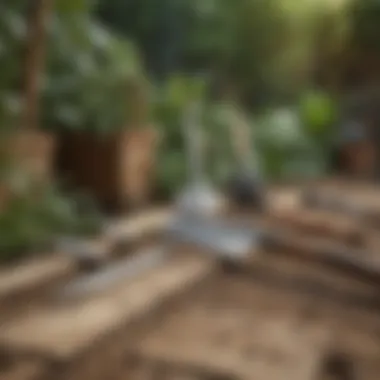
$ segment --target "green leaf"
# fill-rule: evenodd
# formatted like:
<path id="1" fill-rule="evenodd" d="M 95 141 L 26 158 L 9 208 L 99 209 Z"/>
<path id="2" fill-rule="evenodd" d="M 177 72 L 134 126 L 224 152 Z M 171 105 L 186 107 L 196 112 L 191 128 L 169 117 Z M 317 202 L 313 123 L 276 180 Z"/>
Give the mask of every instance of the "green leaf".
<path id="1" fill-rule="evenodd" d="M 55 4 L 56 8 L 57 11 L 63 13 L 84 12 L 88 12 L 93 9 L 97 2 L 98 1 L 92 0 L 55 0 Z"/>

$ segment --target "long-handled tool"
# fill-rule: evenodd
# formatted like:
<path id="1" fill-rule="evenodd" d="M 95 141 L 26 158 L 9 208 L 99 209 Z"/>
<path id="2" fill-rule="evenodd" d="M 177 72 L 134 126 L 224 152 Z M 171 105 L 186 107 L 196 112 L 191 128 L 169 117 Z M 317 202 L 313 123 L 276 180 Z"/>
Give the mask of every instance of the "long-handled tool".
<path id="1" fill-rule="evenodd" d="M 200 129 L 201 109 L 200 104 L 193 103 L 188 109 L 185 115 L 183 126 L 183 133 L 187 149 L 187 157 L 189 177 L 188 182 L 186 186 L 178 198 L 177 207 L 183 212 L 190 215 L 203 216 L 211 216 L 217 214 L 222 207 L 222 201 L 221 197 L 213 188 L 207 179 L 203 169 L 203 159 L 204 143 L 202 133 Z"/>
<path id="2" fill-rule="evenodd" d="M 112 285 L 126 277 L 138 275 L 164 261 L 175 246 L 185 243 L 205 248 L 219 257 L 233 261 L 238 260 L 248 255 L 257 240 L 256 235 L 253 231 L 221 222 L 212 217 L 220 210 L 220 196 L 209 183 L 202 169 L 202 136 L 199 128 L 200 110 L 199 105 L 193 104 L 185 115 L 184 132 L 188 150 L 189 181 L 183 192 L 179 196 L 173 219 L 168 222 L 168 226 L 163 232 L 164 243 L 160 246 L 155 247 L 151 252 L 135 254 L 134 257 L 106 265 L 102 269 L 99 259 L 102 255 L 89 249 L 87 245 L 66 240 L 64 246 L 70 246 L 70 251 L 81 264 L 92 269 L 93 273 L 82 276 L 75 280 L 62 290 L 62 295 L 71 298 L 75 298 L 98 292 Z"/>
<path id="3" fill-rule="evenodd" d="M 234 115 L 229 124 L 229 130 L 231 137 L 234 152 L 238 165 L 238 171 L 232 175 L 228 185 L 228 192 L 233 201 L 238 205 L 243 206 L 252 206 L 261 212 L 264 208 L 264 188 L 259 166 L 259 160 L 255 150 L 252 149 L 250 128 L 247 122 L 240 117 Z"/>
<path id="4" fill-rule="evenodd" d="M 229 260 L 237 260 L 249 254 L 255 244 L 256 234 L 252 231 L 230 223 L 223 222 L 215 217 L 223 208 L 223 201 L 217 191 L 212 188 L 203 170 L 203 142 L 199 126 L 200 114 L 199 105 L 193 104 L 185 115 L 184 134 L 188 151 L 187 157 L 189 166 L 189 182 L 184 192 L 180 195 L 174 218 L 168 229 L 168 238 L 173 241 L 189 243 L 206 248 L 220 257 Z"/>

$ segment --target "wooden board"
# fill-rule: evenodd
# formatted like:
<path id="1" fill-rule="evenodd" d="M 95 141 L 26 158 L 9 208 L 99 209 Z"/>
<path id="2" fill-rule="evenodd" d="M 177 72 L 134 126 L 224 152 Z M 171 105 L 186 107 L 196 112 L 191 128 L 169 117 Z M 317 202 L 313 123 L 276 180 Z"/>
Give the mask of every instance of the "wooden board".
<path id="1" fill-rule="evenodd" d="M 51 307 L 44 310 L 37 310 L 32 313 L 0 326 L 0 347 L 7 347 L 16 350 L 39 352 L 60 358 L 69 358 L 89 346 L 98 339 L 134 318 L 147 313 L 164 299 L 170 297 L 203 278 L 209 274 L 212 268 L 209 262 L 196 258 L 174 260 L 171 264 L 151 272 L 145 276 L 123 284 L 106 295 L 85 301 L 81 305 L 56 307 Z"/>

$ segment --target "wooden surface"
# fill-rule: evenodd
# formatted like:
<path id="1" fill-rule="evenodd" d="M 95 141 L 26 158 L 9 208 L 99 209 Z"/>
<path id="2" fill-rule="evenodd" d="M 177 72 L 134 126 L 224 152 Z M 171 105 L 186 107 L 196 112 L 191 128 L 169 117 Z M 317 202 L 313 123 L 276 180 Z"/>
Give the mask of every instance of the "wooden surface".
<path id="1" fill-rule="evenodd" d="M 53 279 L 71 273 L 76 270 L 74 256 L 64 252 L 60 253 L 56 252 L 49 255 L 34 259 L 25 261 L 13 266 L 0 269 L 0 300 L 15 294 L 21 293 L 48 283 Z M 131 241 L 141 239 L 156 231 L 163 229 L 168 222 L 171 215 L 169 210 L 163 209 L 162 210 L 150 211 L 113 221 L 109 224 L 103 236 L 101 236 L 88 242 L 89 249 L 94 252 L 94 255 L 110 255 L 114 245 L 121 241 Z"/>
<path id="2" fill-rule="evenodd" d="M 18 357 L 22 352 L 34 353 L 46 358 L 57 358 L 67 363 L 78 357 L 78 363 L 65 374 L 64 380 L 90 379 L 135 380 L 200 380 L 214 378 L 232 378 L 238 380 L 275 380 L 280 379 L 309 380 L 327 380 L 319 373 L 326 359 L 331 354 L 342 352 L 355 366 L 355 380 L 377 380 L 380 358 L 378 304 L 378 287 L 311 260 L 302 260 L 304 254 L 317 255 L 315 239 L 326 238 L 330 230 L 337 232 L 324 241 L 342 245 L 345 240 L 343 231 L 358 227 L 357 221 L 337 213 L 306 211 L 302 205 L 300 188 L 270 191 L 270 207 L 267 225 L 287 226 L 290 237 L 297 241 L 278 251 L 260 250 L 246 263 L 245 272 L 218 272 L 216 263 L 200 257 L 198 251 L 181 247 L 167 263 L 136 278 L 122 281 L 101 294 L 84 299 L 82 303 L 47 303 L 44 307 L 32 310 L 0 326 L 0 346 Z M 142 241 L 150 229 L 163 229 L 172 216 L 172 210 L 159 210 L 110 225 L 107 234 L 114 239 L 139 237 Z M 366 263 L 375 263 L 380 241 L 370 238 L 374 251 L 373 257 L 362 257 Z M 167 308 L 159 308 L 164 300 L 177 300 Z M 357 189 L 349 188 L 345 194 L 356 195 Z M 194 284 L 202 284 L 193 292 L 187 292 Z M 365 198 L 371 190 L 367 188 L 360 190 Z M 251 215 L 252 225 L 261 218 Z M 362 300 L 374 306 L 370 308 L 363 307 Z M 295 255 L 291 250 L 298 250 L 303 255 Z M 373 237 L 375 232 L 365 229 Z M 347 248 L 353 242 L 345 241 Z"/>
<path id="3" fill-rule="evenodd" d="M 72 270 L 73 270 L 73 263 L 68 257 L 58 256 L 51 256 L 32 260 L 13 267 L 10 269 L 2 269 L 0 273 L 0 300 L 6 297 L 10 297 L 29 290 L 33 287 L 38 287 L 45 283 L 49 282 L 53 279 L 64 275 Z"/>
<path id="4" fill-rule="evenodd" d="M 130 320 L 148 312 L 164 299 L 185 288 L 190 284 L 198 281 L 208 275 L 212 267 L 207 261 L 193 258 L 175 260 L 171 263 L 139 278 L 120 285 L 104 296 L 85 301 L 80 305 L 56 307 L 52 306 L 43 310 L 37 310 L 29 315 L 22 317 L 0 327 L 0 343 L 1 347 L 19 348 L 33 352 L 39 352 L 61 358 L 71 357 L 87 347 L 99 338 L 106 335 L 114 329 Z"/>

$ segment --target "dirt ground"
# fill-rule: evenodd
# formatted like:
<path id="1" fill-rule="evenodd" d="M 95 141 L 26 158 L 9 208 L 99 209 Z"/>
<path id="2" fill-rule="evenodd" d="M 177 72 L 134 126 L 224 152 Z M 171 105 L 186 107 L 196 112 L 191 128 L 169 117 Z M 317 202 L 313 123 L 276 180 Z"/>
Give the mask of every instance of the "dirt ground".
<path id="1" fill-rule="evenodd" d="M 379 278 L 375 276 L 379 259 L 376 253 L 378 247 L 377 228 L 364 218 L 357 218 L 341 209 L 333 211 L 305 207 L 290 192 L 272 200 L 270 210 L 265 216 L 251 216 L 255 223 L 278 228 L 297 241 L 297 245 L 276 244 L 255 249 L 244 265 L 226 266 L 214 259 L 209 259 L 202 250 L 178 246 L 167 262 L 134 279 L 126 279 L 101 294 L 72 302 L 57 303 L 47 299 L 33 307 L 21 307 L 0 325 L 0 380 L 183 380 L 378 380 L 380 376 L 380 313 Z M 330 265 L 329 261 L 317 259 L 320 239 L 327 248 L 341 246 L 340 256 L 358 254 L 356 260 L 366 262 L 373 270 L 370 277 Z M 344 191 L 335 184 L 329 184 L 327 191 L 331 194 L 338 193 L 350 203 L 376 204 L 380 191 L 356 186 L 347 187 Z"/>

